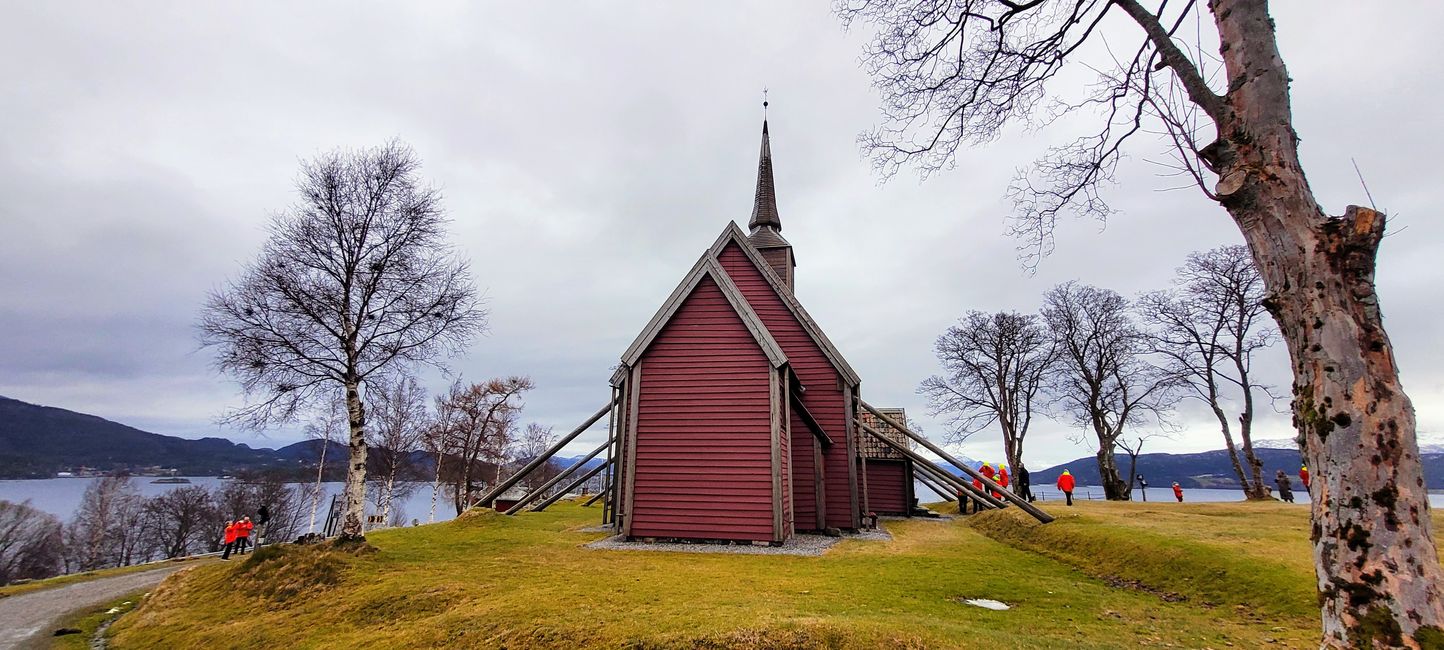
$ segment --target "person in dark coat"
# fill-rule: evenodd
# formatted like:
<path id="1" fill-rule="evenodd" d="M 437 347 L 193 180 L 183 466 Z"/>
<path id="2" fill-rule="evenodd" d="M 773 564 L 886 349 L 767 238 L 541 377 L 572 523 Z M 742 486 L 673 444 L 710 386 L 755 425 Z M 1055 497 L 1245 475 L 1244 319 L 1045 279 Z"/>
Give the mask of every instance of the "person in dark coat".
<path id="1" fill-rule="evenodd" d="M 1280 500 L 1289 503 L 1294 503 L 1294 498 L 1289 477 L 1285 474 L 1283 470 L 1278 470 L 1276 476 L 1275 480 L 1278 487 Z"/>
<path id="2" fill-rule="evenodd" d="M 1018 494 L 1028 501 L 1031 502 L 1036 500 L 1031 492 L 1030 483 L 1030 476 L 1028 470 L 1024 467 L 1020 465 L 1015 468 L 1014 480 L 1016 482 Z"/>

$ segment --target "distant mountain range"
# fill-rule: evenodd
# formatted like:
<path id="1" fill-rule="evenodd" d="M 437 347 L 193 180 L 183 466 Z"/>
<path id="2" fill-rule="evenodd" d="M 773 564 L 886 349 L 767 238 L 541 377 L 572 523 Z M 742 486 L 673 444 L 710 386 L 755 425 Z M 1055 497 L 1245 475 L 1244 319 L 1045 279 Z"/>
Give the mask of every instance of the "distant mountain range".
<path id="1" fill-rule="evenodd" d="M 1183 488 L 1240 488 L 1239 482 L 1226 449 L 1187 454 L 1150 453 L 1138 455 L 1136 472 L 1144 476 L 1150 486 L 1163 487 L 1177 480 Z M 1302 465 L 1300 453 L 1295 445 L 1285 449 L 1265 447 L 1255 444 L 1255 452 L 1263 466 L 1263 474 L 1267 485 L 1272 486 L 1277 471 L 1282 469 L 1290 479 L 1295 489 L 1299 489 L 1298 472 Z M 1100 479 L 1096 456 L 1086 456 L 1070 462 L 1029 473 L 1033 485 L 1053 485 L 1064 469 L 1069 470 L 1079 485 L 1100 485 Z M 1420 453 L 1427 489 L 1444 489 L 1444 453 Z M 1120 472 L 1126 474 L 1129 467 L 1129 456 L 1120 452 L 1117 457 Z"/>
<path id="2" fill-rule="evenodd" d="M 185 439 L 148 432 L 91 415 L 0 397 L 0 479 L 55 477 L 57 472 L 84 467 L 104 472 L 118 471 L 145 472 L 159 468 L 174 469 L 179 475 L 216 475 L 261 470 L 297 471 L 313 466 L 320 454 L 322 441 L 309 440 L 274 449 L 252 447 L 220 438 Z M 1137 472 L 1144 475 L 1152 486 L 1164 486 L 1176 481 L 1186 488 L 1235 488 L 1239 485 L 1225 450 L 1186 454 L 1149 453 L 1138 456 Z M 1292 441 L 1265 440 L 1255 445 L 1269 483 L 1280 468 L 1295 481 L 1301 458 Z M 1097 485 L 1100 481 L 1095 457 L 1086 456 L 1067 463 L 1031 472 L 1034 485 L 1051 485 L 1065 468 L 1070 470 L 1080 484 Z M 1425 443 L 1421 456 L 1428 488 L 1444 490 L 1444 453 Z M 332 442 L 327 450 L 327 472 L 341 473 L 348 450 L 344 444 Z M 434 470 L 433 460 L 422 452 L 412 452 L 419 473 L 427 475 Z M 555 458 L 560 467 L 568 467 L 582 456 Z M 1119 454 L 1120 470 L 1127 472 L 1129 456 Z M 595 457 L 583 467 L 590 470 L 604 461 Z M 978 461 L 966 458 L 958 459 L 976 468 Z"/>
<path id="3" fill-rule="evenodd" d="M 297 470 L 306 466 L 313 467 L 320 454 L 322 441 L 309 440 L 274 449 L 252 447 L 220 438 L 187 439 L 148 432 L 98 417 L 58 408 L 37 405 L 0 396 L 0 479 L 55 477 L 58 472 L 87 468 L 101 472 L 126 471 L 151 474 L 156 468 L 173 469 L 180 475 L 196 476 L 230 474 L 251 470 Z M 327 452 L 327 472 L 343 470 L 348 449 L 343 443 L 331 442 Z"/>

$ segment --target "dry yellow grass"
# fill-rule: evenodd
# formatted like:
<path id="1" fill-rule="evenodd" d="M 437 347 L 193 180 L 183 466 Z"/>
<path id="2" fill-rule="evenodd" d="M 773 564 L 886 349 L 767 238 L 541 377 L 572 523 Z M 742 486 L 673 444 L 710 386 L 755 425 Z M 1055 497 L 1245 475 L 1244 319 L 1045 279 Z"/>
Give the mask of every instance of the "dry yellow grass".
<path id="1" fill-rule="evenodd" d="M 1198 575 L 1180 599 L 1127 575 L 1100 575 L 1061 555 L 1054 557 L 991 539 L 1012 524 L 1002 521 L 889 521 L 894 542 L 845 541 L 820 558 L 589 550 L 581 546 L 603 535 L 578 530 L 595 523 L 599 511 L 564 502 L 544 513 L 507 517 L 487 513 L 450 523 L 376 533 L 367 538 L 375 552 L 332 552 L 293 548 L 264 551 L 241 563 L 197 568 L 162 584 L 140 609 L 113 627 L 115 648 L 190 647 L 386 648 L 413 647 L 548 648 L 611 647 L 645 648 L 982 647 L 988 648 L 1307 647 L 1315 645 L 1317 623 L 1309 612 L 1309 576 L 1290 560 L 1265 564 L 1268 551 L 1242 547 L 1278 542 L 1307 546 L 1305 531 L 1290 512 L 1245 508 L 1232 514 L 1207 508 L 1186 519 L 1172 519 L 1197 505 L 1176 506 L 1173 512 L 1107 506 L 1083 508 L 1055 526 L 1110 541 L 1124 525 L 1107 520 L 1155 517 L 1173 524 L 1138 524 L 1137 543 L 1116 549 L 1137 559 L 1167 550 L 1183 566 L 1208 566 L 1214 547 L 1234 549 L 1232 561 L 1273 571 L 1285 596 L 1260 604 L 1242 597 L 1214 600 L 1201 594 L 1229 593 L 1230 575 Z M 998 613 L 961 604 L 962 598 L 995 598 L 1014 606 Z"/>

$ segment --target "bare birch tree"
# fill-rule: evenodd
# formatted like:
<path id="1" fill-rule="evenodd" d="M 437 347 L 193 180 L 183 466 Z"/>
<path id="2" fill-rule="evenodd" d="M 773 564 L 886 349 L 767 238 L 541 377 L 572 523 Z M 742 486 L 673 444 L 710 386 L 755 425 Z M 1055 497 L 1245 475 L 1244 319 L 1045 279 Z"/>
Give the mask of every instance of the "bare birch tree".
<path id="1" fill-rule="evenodd" d="M 1049 389 L 1059 409 L 1072 418 L 1075 425 L 1091 430 L 1098 443 L 1097 460 L 1105 497 L 1110 500 L 1129 499 L 1133 479 L 1124 480 L 1119 471 L 1115 455 L 1121 438 L 1130 427 L 1161 420 L 1172 405 L 1173 377 L 1146 359 L 1149 352 L 1146 338 L 1133 321 L 1128 301 L 1115 292 L 1069 281 L 1045 293 L 1042 315 L 1059 349 L 1059 361 L 1050 378 Z"/>
<path id="2" fill-rule="evenodd" d="M 324 495 L 323 482 L 325 474 L 327 453 L 333 442 L 339 442 L 344 439 L 347 426 L 347 418 L 345 404 L 340 398 L 328 399 L 316 406 L 310 419 L 305 426 L 304 431 L 308 439 L 317 441 L 317 458 L 316 479 L 310 492 L 310 513 L 307 534 L 314 533 L 320 505 Z"/>
<path id="3" fill-rule="evenodd" d="M 223 531 L 212 523 L 218 519 L 216 503 L 209 491 L 202 486 L 192 485 L 172 489 L 146 500 L 144 505 L 145 527 L 149 543 L 162 557 L 169 558 L 183 557 L 209 546 Z"/>
<path id="4" fill-rule="evenodd" d="M 374 149 L 331 152 L 303 165 L 298 184 L 301 202 L 273 217 L 269 238 L 256 261 L 246 266 L 240 278 L 210 296 L 200 322 L 201 344 L 217 349 L 216 368 L 238 380 L 249 402 L 229 419 L 255 428 L 292 420 L 304 406 L 324 398 L 329 391 L 343 388 L 347 407 L 349 452 L 342 537 L 362 536 L 367 461 L 366 414 L 362 385 L 398 374 L 417 364 L 434 363 L 460 350 L 486 323 L 465 263 L 457 259 L 445 238 L 446 219 L 439 191 L 421 185 L 418 157 L 406 146 L 392 142 Z"/>
<path id="5" fill-rule="evenodd" d="M 1111 211 L 1099 188 L 1108 183 L 1131 140 L 1154 134 L 1175 158 L 1176 170 L 1227 211 L 1241 233 L 1264 278 L 1267 308 L 1279 326 L 1293 365 L 1293 413 L 1314 478 L 1311 492 L 1314 551 L 1325 647 L 1422 644 L 1444 638 L 1444 573 L 1439 563 L 1419 457 L 1414 410 L 1402 387 L 1374 284 L 1377 253 L 1385 231 L 1385 214 L 1353 205 L 1338 216 L 1328 216 L 1315 198 L 1301 165 L 1286 71 L 1267 0 L 1210 0 L 1204 13 L 1197 1 L 1159 2 L 1155 11 L 1138 0 L 834 0 L 843 23 L 867 22 L 878 26 L 863 60 L 883 98 L 884 125 L 862 139 L 885 175 L 910 162 L 927 172 L 949 165 L 960 144 L 989 142 L 1018 120 L 1083 109 L 1103 112 L 1099 129 L 1053 150 L 1014 182 L 1014 230 L 1032 263 L 1051 249 L 1054 224 L 1061 213 L 1103 217 Z M 1082 101 L 1059 100 L 1052 83 L 1068 65 L 1098 71 L 1098 82 Z M 1120 45 L 1131 34 L 1136 46 Z"/>
<path id="6" fill-rule="evenodd" d="M 393 503 L 398 495 L 397 477 L 412 470 L 411 455 L 419 446 L 423 436 L 430 425 L 426 392 L 413 377 L 406 376 L 367 391 L 373 417 L 373 445 L 377 451 L 373 468 L 377 470 L 374 482 L 377 494 L 377 505 L 382 521 L 390 523 Z M 411 493 L 408 488 L 402 487 L 403 498 Z"/>
<path id="7" fill-rule="evenodd" d="M 1254 354 L 1272 344 L 1276 332 L 1260 321 L 1265 317 L 1263 281 L 1246 247 L 1236 244 L 1190 255 L 1174 281 L 1175 289 L 1148 293 L 1140 298 L 1137 311 L 1144 320 L 1152 324 L 1149 334 L 1155 351 L 1167 358 L 1169 369 L 1180 377 L 1189 395 L 1205 403 L 1218 421 L 1234 469 L 1247 498 L 1258 500 L 1270 498 L 1259 458 L 1253 449 L 1252 436 L 1256 390 L 1268 396 L 1268 387 L 1258 383 L 1251 374 Z M 1235 443 L 1227 405 L 1235 401 L 1240 405 L 1237 413 L 1239 444 Z"/>
<path id="8" fill-rule="evenodd" d="M 0 500 L 0 585 L 5 585 L 16 580 L 45 578 L 57 574 L 61 564 L 62 536 L 62 524 L 55 516 L 32 507 L 29 501 L 18 503 Z"/>
<path id="9" fill-rule="evenodd" d="M 464 384 L 459 379 L 452 385 L 447 396 L 438 402 L 438 423 L 445 429 L 440 434 L 448 454 L 455 459 L 454 467 L 447 469 L 457 515 L 470 507 L 485 478 L 483 474 L 484 464 L 488 462 L 499 469 L 515 436 L 516 423 L 523 406 L 521 395 L 535 386 L 528 377 L 513 376 L 506 378 L 495 378 L 482 383 Z M 496 481 L 498 477 L 493 475 L 490 480 Z"/>
<path id="10" fill-rule="evenodd" d="M 928 399 L 932 416 L 947 416 L 950 427 L 949 442 L 959 443 L 968 436 L 996 423 L 1000 429 L 1007 463 L 1015 472 L 1024 467 L 1023 446 L 1034 412 L 1034 405 L 1056 359 L 1057 345 L 1037 316 L 1011 312 L 985 313 L 971 310 L 958 324 L 947 329 L 935 342 L 935 353 L 946 374 L 933 376 L 923 381 L 917 392 Z"/>
<path id="11" fill-rule="evenodd" d="M 528 423 L 522 430 L 511 450 L 508 467 L 509 472 L 519 470 L 533 459 L 541 455 L 557 441 L 558 437 L 551 428 L 537 423 Z M 552 459 L 546 462 L 523 478 L 522 484 L 530 491 L 552 479 L 564 469 L 561 464 Z"/>
<path id="12" fill-rule="evenodd" d="M 65 532 L 69 566 L 82 571 L 128 565 L 143 558 L 142 541 L 144 500 L 130 477 L 100 477 L 87 485 L 79 505 Z"/>

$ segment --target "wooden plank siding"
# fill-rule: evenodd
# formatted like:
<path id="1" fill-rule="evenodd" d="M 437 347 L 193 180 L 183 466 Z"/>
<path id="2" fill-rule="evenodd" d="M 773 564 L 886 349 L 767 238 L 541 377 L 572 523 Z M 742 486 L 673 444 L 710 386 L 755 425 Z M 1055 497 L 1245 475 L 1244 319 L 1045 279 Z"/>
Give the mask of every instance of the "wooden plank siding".
<path id="1" fill-rule="evenodd" d="M 704 277 L 642 353 L 630 476 L 632 484 L 627 535 L 642 537 L 778 541 L 773 482 L 773 423 L 775 368 L 712 277 Z"/>
<path id="2" fill-rule="evenodd" d="M 908 514 L 910 510 L 909 475 L 905 461 L 891 460 L 866 459 L 866 468 L 868 487 L 868 500 L 870 509 L 877 514 L 900 515 Z"/>
<path id="3" fill-rule="evenodd" d="M 849 481 L 853 473 L 845 435 L 849 428 L 846 399 L 842 378 L 823 352 L 737 243 L 733 242 L 726 245 L 717 256 L 718 261 L 787 356 L 788 361 L 805 390 L 802 401 L 821 426 L 837 443 L 823 451 L 825 523 L 828 527 L 858 528 L 856 493 Z M 812 466 L 812 446 L 797 445 L 791 455 L 794 472 L 793 501 L 800 513 L 803 503 L 816 500 L 810 480 L 796 480 L 798 467 Z M 798 517 L 798 525 L 810 528 L 805 519 Z M 805 429 L 800 422 L 794 422 L 793 430 Z"/>
<path id="4" fill-rule="evenodd" d="M 816 464 L 814 460 L 815 453 L 814 446 L 819 444 L 816 438 L 796 412 L 791 411 L 789 426 L 792 462 L 790 483 L 793 499 L 795 530 L 804 531 L 820 530 L 824 523 L 818 520 L 815 480 Z"/>

